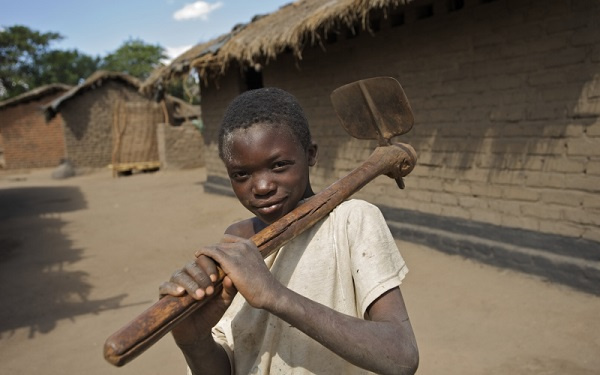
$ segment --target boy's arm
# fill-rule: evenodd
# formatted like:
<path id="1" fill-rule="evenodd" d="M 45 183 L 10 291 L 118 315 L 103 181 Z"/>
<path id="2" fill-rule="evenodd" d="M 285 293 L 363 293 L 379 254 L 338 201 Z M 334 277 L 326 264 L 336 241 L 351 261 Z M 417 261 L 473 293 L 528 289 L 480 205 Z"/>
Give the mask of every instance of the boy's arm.
<path id="1" fill-rule="evenodd" d="M 223 283 L 223 290 L 220 296 L 215 296 L 197 311 L 174 327 L 171 331 L 176 344 L 182 352 L 190 369 L 193 374 L 231 374 L 229 358 L 223 347 L 214 341 L 212 334 L 212 328 L 219 321 L 231 302 L 236 292 L 230 279 L 225 279 Z M 202 281 L 205 277 L 199 275 L 202 270 L 211 266 L 200 267 L 193 262 L 185 265 L 182 269 L 175 272 L 170 281 L 162 284 L 159 289 L 160 295 L 168 295 L 180 296 L 187 292 L 199 300 L 203 299 L 207 294 L 212 294 L 213 289 Z M 210 270 L 206 275 L 211 274 Z"/>
<path id="2" fill-rule="evenodd" d="M 196 312 L 177 325 L 172 331 L 176 343 L 182 352 L 190 369 L 193 374 L 231 374 L 231 368 L 229 356 L 221 345 L 215 341 L 212 335 L 212 328 L 216 325 L 230 305 L 237 291 L 227 276 L 223 281 L 223 290 L 220 296 L 215 297 Z M 209 276 L 217 271 L 213 260 L 204 256 L 199 256 L 196 261 L 186 264 L 182 269 L 175 271 L 170 281 L 162 284 L 158 290 L 161 295 L 168 295 L 180 296 L 187 292 L 199 300 L 203 299 L 207 294 L 212 294 L 214 290 Z M 231 235 L 247 237 L 251 236 L 252 222 L 248 220 L 231 225 L 226 231 L 225 235 Z"/>
<path id="3" fill-rule="evenodd" d="M 300 330 L 354 365 L 380 374 L 414 374 L 418 366 L 419 356 L 415 338 L 400 289 L 395 288 L 383 294 L 368 307 L 366 321 L 346 315 L 306 298 L 282 286 L 276 300 L 268 303 L 266 309 Z"/>
<path id="4" fill-rule="evenodd" d="M 201 250 L 201 253 L 217 261 L 251 306 L 264 309 L 286 321 L 354 365 L 378 373 L 411 374 L 415 372 L 418 365 L 418 351 L 414 335 L 400 289 L 394 288 L 383 294 L 370 305 L 364 320 L 346 315 L 304 297 L 284 286 L 271 274 L 253 243 L 242 239 L 231 239 L 229 243 Z"/>

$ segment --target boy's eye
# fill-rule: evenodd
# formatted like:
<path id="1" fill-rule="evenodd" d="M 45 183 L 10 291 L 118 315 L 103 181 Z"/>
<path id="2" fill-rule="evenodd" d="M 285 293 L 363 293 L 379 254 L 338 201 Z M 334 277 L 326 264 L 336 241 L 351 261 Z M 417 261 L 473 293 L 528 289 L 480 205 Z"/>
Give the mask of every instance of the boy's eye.
<path id="1" fill-rule="evenodd" d="M 282 170 L 292 164 L 292 162 L 288 161 L 278 161 L 273 164 L 273 169 L 277 171 L 278 170 Z"/>
<path id="2" fill-rule="evenodd" d="M 233 172 L 230 174 L 230 178 L 236 180 L 241 180 L 245 179 L 248 175 L 247 173 L 242 171 L 237 171 L 239 172 Z"/>

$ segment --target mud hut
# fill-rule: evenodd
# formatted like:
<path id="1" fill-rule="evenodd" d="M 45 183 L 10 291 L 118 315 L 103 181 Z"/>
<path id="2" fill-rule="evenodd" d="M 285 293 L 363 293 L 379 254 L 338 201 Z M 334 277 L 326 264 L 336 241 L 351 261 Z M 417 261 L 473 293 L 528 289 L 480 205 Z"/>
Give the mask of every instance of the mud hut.
<path id="1" fill-rule="evenodd" d="M 46 118 L 50 120 L 60 113 L 64 127 L 66 156 L 77 168 L 88 168 L 111 167 L 116 174 L 159 169 L 161 157 L 159 150 L 169 153 L 169 148 L 159 146 L 158 132 L 159 124 L 177 126 L 186 120 L 199 116 L 199 108 L 195 115 L 193 110 L 187 109 L 191 105 L 168 96 L 163 100 L 158 102 L 139 94 L 140 81 L 126 74 L 102 71 L 98 71 L 88 78 L 85 82 L 62 95 L 44 107 Z M 181 157 L 188 158 L 202 162 L 198 155 L 201 151 L 196 147 L 201 143 L 201 133 L 197 132 L 187 134 L 196 140 L 190 144 L 196 148 L 179 150 L 179 154 L 189 152 Z M 189 115 L 184 118 L 180 117 L 183 110 Z"/>
<path id="2" fill-rule="evenodd" d="M 394 183 L 382 177 L 364 188 L 359 195 L 380 206 L 398 237 L 429 244 L 443 251 L 465 255 L 486 262 L 535 273 L 600 295 L 600 54 L 600 3 L 593 0 L 562 0 L 550 2 L 539 0 L 385 0 L 299 0 L 233 29 L 230 33 L 190 49 L 145 82 L 144 91 L 159 90 L 167 81 L 194 71 L 200 76 L 208 179 L 205 187 L 207 191 L 228 192 L 228 180 L 217 155 L 217 129 L 226 104 L 242 91 L 263 86 L 277 86 L 294 93 L 306 110 L 316 142 L 320 145 L 320 157 L 312 176 L 317 187 L 326 186 L 364 160 L 376 145 L 351 138 L 340 129 L 328 96 L 337 87 L 359 79 L 377 76 L 393 76 L 403 85 L 417 120 L 414 129 L 400 139 L 413 145 L 419 154 L 419 164 L 406 181 L 407 189 L 399 192 Z"/>
<path id="3" fill-rule="evenodd" d="M 166 96 L 165 101 L 170 120 L 169 123 L 160 123 L 158 126 L 158 136 L 159 156 L 161 164 L 161 168 L 178 169 L 184 169 L 195 168 L 204 166 L 204 142 L 201 133 L 203 129 L 201 118 L 200 106 L 196 105 L 192 105 L 178 98 L 171 96 Z"/>
<path id="4" fill-rule="evenodd" d="M 10 99 L 0 102 L 0 166 L 9 169 L 22 169 L 52 167 L 59 165 L 60 160 L 64 157 L 65 147 L 61 118 L 57 117 L 47 124 L 41 107 L 67 91 L 72 87 L 61 84 L 53 84 L 40 87 Z"/>

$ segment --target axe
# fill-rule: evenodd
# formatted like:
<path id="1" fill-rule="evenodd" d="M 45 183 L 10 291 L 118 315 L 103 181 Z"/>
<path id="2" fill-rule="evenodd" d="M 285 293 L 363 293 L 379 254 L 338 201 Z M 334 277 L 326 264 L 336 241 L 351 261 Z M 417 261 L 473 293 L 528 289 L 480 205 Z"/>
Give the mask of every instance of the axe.
<path id="1" fill-rule="evenodd" d="M 331 101 L 343 127 L 351 136 L 361 139 L 377 139 L 379 145 L 366 161 L 347 175 L 250 238 L 265 258 L 330 213 L 334 208 L 375 178 L 384 174 L 395 179 L 398 186 L 404 188 L 403 177 L 412 171 L 416 163 L 416 154 L 411 145 L 391 142 L 391 138 L 406 133 L 412 128 L 414 120 L 410 106 L 401 86 L 393 77 L 377 77 L 351 83 L 334 90 L 331 96 Z M 165 296 L 109 337 L 104 344 L 104 357 L 110 363 L 116 366 L 122 366 L 138 356 L 165 335 L 179 322 L 202 306 L 209 298 L 199 301 L 186 294 L 181 297 Z M 224 272 L 220 269 L 213 296 L 219 294 L 224 276 Z"/>

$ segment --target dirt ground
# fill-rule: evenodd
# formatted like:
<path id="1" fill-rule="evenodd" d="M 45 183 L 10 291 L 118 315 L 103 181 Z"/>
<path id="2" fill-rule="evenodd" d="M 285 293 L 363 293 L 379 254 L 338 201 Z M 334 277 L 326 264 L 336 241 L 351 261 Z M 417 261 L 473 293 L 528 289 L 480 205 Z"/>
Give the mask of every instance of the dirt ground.
<path id="1" fill-rule="evenodd" d="M 113 179 L 109 171 L 100 171 L 64 180 L 52 180 L 48 168 L 31 172 L 0 172 L 0 288 L 2 295 L 0 306 L 0 374 L 185 374 L 184 361 L 169 336 L 126 366 L 117 369 L 103 360 L 102 347 L 107 337 L 154 302 L 157 297 L 157 287 L 176 268 L 192 258 L 196 246 L 216 242 L 227 225 L 248 215 L 235 199 L 203 193 L 204 169 L 158 172 Z M 488 266 L 406 242 L 397 242 L 411 269 L 402 287 L 417 337 L 421 358 L 418 374 L 600 374 L 600 298 L 541 280 L 531 276 Z"/>

